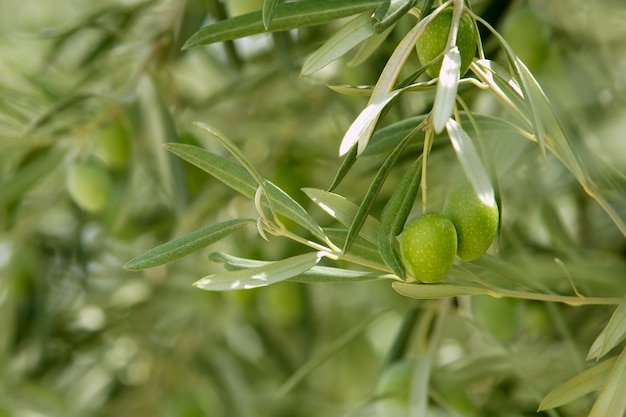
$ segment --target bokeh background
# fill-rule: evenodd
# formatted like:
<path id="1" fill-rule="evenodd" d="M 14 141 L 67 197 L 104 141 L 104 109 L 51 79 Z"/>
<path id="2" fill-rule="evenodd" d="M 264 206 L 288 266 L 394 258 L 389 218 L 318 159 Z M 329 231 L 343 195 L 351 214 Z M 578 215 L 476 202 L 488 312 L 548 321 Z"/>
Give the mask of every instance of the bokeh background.
<path id="1" fill-rule="evenodd" d="M 224 17 L 233 5 L 201 0 L 177 1 L 0 0 L 0 416 L 22 417 L 75 416 L 298 416 L 407 415 L 407 367 L 397 366 L 391 378 L 388 363 L 399 334 L 418 320 L 426 304 L 400 296 L 385 282 L 307 285 L 287 282 L 261 289 L 228 293 L 207 293 L 190 286 L 197 279 L 223 269 L 206 257 L 215 249 L 251 259 L 276 260 L 302 252 L 301 247 L 283 238 L 261 239 L 254 228 L 244 229 L 212 247 L 165 266 L 132 273 L 121 268 L 131 258 L 163 242 L 218 221 L 256 215 L 252 203 L 196 169 L 168 154 L 160 145 L 174 141 L 196 144 L 226 156 L 220 145 L 193 126 L 194 120 L 211 124 L 232 138 L 263 175 L 278 184 L 323 222 L 327 220 L 299 189 L 303 187 L 328 188 L 340 161 L 337 154 L 341 136 L 366 103 L 367 97 L 343 97 L 324 84 L 373 84 L 396 44 L 414 21 L 405 17 L 371 59 L 356 68 L 347 66 L 350 56 L 311 76 L 299 77 L 299 67 L 343 22 L 182 51 L 182 43 L 204 24 Z M 544 393 L 585 367 L 585 351 L 611 315 L 610 307 L 570 307 L 532 302 L 479 298 L 450 315 L 432 382 L 433 416 L 534 416 Z M 626 163 L 626 8 L 620 0 L 489 1 L 472 1 L 473 8 L 502 32 L 544 85 L 574 142 L 616 167 L 615 179 L 624 178 Z M 534 144 L 519 139 L 495 138 L 492 151 L 502 172 L 503 216 L 502 254 L 526 266 L 527 274 L 549 281 L 563 273 L 554 257 L 567 259 L 586 294 L 622 290 L 626 276 L 624 236 L 553 157 L 543 158 Z M 431 204 L 440 204 L 460 172 L 450 151 L 432 153 Z M 338 191 L 358 203 L 381 160 L 371 159 L 357 166 Z M 389 117 L 391 121 L 425 112 L 433 97 L 406 94 Z M 505 113 L 494 100 L 477 93 L 470 100 L 475 109 L 497 115 Z M 594 399 L 587 397 L 551 415 L 581 416 Z M 501 54 L 492 38 L 485 37 L 485 49 L 494 59 Z M 387 397 L 378 395 L 390 378 L 400 381 Z M 80 201 L 88 193 L 107 196 L 103 201 Z M 70 174 L 80 164 L 90 166 L 86 171 Z M 399 174 L 382 192 L 388 196 Z M 400 355 L 410 363 L 411 349 Z"/>

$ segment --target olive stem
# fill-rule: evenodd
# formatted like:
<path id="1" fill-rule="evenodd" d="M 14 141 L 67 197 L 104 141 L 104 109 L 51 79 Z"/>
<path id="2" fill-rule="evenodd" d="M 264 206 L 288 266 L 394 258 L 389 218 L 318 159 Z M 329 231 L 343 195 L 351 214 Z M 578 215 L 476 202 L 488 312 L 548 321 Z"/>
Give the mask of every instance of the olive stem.
<path id="1" fill-rule="evenodd" d="M 430 122 L 426 131 L 425 136 L 423 150 L 423 156 L 422 171 L 421 182 L 420 186 L 422 191 L 422 213 L 426 213 L 427 207 L 427 170 L 428 156 L 430 152 L 434 138 L 434 130 Z"/>

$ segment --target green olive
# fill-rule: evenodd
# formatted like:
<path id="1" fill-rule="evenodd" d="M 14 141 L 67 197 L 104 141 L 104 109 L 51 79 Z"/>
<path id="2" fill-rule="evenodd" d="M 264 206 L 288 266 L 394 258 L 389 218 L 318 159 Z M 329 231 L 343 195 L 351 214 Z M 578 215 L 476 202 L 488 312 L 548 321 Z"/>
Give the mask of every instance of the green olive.
<path id="1" fill-rule="evenodd" d="M 515 53 L 526 65 L 531 71 L 535 71 L 540 68 L 546 59 L 548 52 L 548 46 L 550 35 L 550 29 L 544 20 L 528 7 L 524 7 L 515 10 L 508 15 L 503 24 L 501 33 L 512 48 Z"/>
<path id="2" fill-rule="evenodd" d="M 457 251 L 457 234 L 453 223 L 445 216 L 438 212 L 430 212 L 407 223 L 402 233 L 400 244 L 402 258 L 408 271 L 417 279 L 423 282 L 436 282 L 442 279 L 452 266 Z"/>
<path id="3" fill-rule="evenodd" d="M 430 62 L 442 53 L 446 46 L 451 26 L 452 20 L 453 9 L 450 7 L 441 11 L 428 25 L 425 30 L 416 43 L 416 49 L 419 60 L 424 65 Z M 477 46 L 476 41 L 476 28 L 474 23 L 470 16 L 464 13 L 461 17 L 457 35 L 456 44 L 459 50 L 461 58 L 461 62 L 460 75 L 463 76 L 467 71 L 476 53 Z M 438 76 L 441 68 L 442 59 L 441 58 L 426 70 L 427 74 L 434 78 Z"/>
<path id="4" fill-rule="evenodd" d="M 499 211 L 496 203 L 491 207 L 482 202 L 470 184 L 466 183 L 449 194 L 444 205 L 443 213 L 450 218 L 456 229 L 458 236 L 458 247 L 457 254 L 460 259 L 467 261 L 475 260 L 485 253 L 495 238 L 499 221 Z"/>
<path id="5" fill-rule="evenodd" d="M 110 123 L 101 130 L 99 135 L 98 140 L 94 154 L 104 162 L 107 166 L 113 170 L 118 170 L 124 168 L 128 163 L 130 152 L 130 143 L 128 135 L 122 119 L 118 118 Z"/>
<path id="6" fill-rule="evenodd" d="M 500 340 L 505 341 L 511 340 L 519 329 L 520 311 L 521 313 L 519 300 L 511 298 L 503 298 L 499 299 L 486 295 L 479 295 L 472 298 L 472 309 L 475 321 L 494 336 Z"/>
<path id="7" fill-rule="evenodd" d="M 106 206 L 109 200 L 112 186 L 110 176 L 106 168 L 97 162 L 90 161 L 72 164 L 68 169 L 66 177 L 66 188 L 73 201 L 80 207 L 86 211 L 94 213 L 102 211 Z"/>

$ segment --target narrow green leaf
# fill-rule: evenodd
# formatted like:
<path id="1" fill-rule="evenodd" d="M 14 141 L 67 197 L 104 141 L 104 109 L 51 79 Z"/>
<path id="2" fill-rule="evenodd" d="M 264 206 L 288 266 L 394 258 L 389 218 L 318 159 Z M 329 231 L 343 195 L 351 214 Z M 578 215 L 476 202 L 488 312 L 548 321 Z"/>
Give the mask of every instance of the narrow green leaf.
<path id="1" fill-rule="evenodd" d="M 394 28 L 394 25 L 392 25 L 380 33 L 376 33 L 371 36 L 363 42 L 354 56 L 347 64 L 348 67 L 355 67 L 361 64 L 366 61 L 369 57 L 373 55 L 374 53 L 385 41 Z"/>
<path id="2" fill-rule="evenodd" d="M 446 124 L 446 128 L 455 151 L 468 179 L 472 184 L 476 192 L 483 203 L 491 207 L 495 204 L 495 198 L 493 189 L 489 177 L 477 152 L 471 139 L 459 124 L 453 119 L 449 119 Z"/>
<path id="3" fill-rule="evenodd" d="M 337 194 L 328 192 L 324 190 L 312 188 L 302 188 L 303 192 L 315 203 L 323 210 L 344 226 L 349 227 L 357 213 L 359 207 L 342 196 Z M 380 224 L 378 220 L 368 215 L 359 234 L 373 244 L 377 244 L 380 228 Z"/>
<path id="4" fill-rule="evenodd" d="M 348 236 L 344 247 L 344 251 L 348 251 L 351 245 L 358 234 L 366 219 L 377 195 L 394 165 L 399 157 L 418 131 L 422 129 L 418 126 L 403 139 L 394 150 L 389 155 L 383 163 L 369 187 L 349 228 Z"/>
<path id="5" fill-rule="evenodd" d="M 166 149 L 192 164 L 203 170 L 250 199 L 254 199 L 258 185 L 251 173 L 239 164 L 212 153 L 196 146 L 183 144 L 165 144 Z M 272 205 L 278 213 L 292 220 L 308 230 L 322 240 L 326 239 L 322 229 L 306 210 L 281 189 L 267 180 L 262 180 L 272 200 Z M 269 206 L 267 198 L 263 196 L 261 200 L 264 206 Z"/>
<path id="6" fill-rule="evenodd" d="M 298 275 L 288 279 L 288 281 L 306 283 L 343 283 L 367 281 L 386 279 L 393 279 L 393 275 L 362 271 L 356 271 L 343 268 L 339 268 L 320 266 L 316 265 L 309 270 Z M 227 254 L 215 252 L 209 256 L 210 261 L 223 263 L 226 269 L 231 271 L 245 269 L 256 268 L 268 265 L 270 262 L 246 259 L 232 256 Z"/>
<path id="7" fill-rule="evenodd" d="M 432 110 L 432 124 L 436 133 L 442 132 L 448 120 L 451 116 L 456 99 L 460 75 L 461 58 L 459 49 L 455 46 L 446 52 L 443 58 L 442 65 L 439 74 L 439 78 L 437 84 L 436 94 Z"/>
<path id="8" fill-rule="evenodd" d="M 44 149 L 37 149 L 33 151 L 27 156 L 29 160 L 23 163 L 13 175 L 7 177 L 0 182 L 0 206 L 9 205 L 20 199 L 26 193 L 38 182 L 43 179 L 47 178 L 54 169 L 58 167 L 64 153 L 60 147 L 55 147 L 51 146 Z"/>
<path id="9" fill-rule="evenodd" d="M 365 150 L 379 119 L 386 105 L 397 98 L 401 92 L 405 91 L 406 86 L 394 91 L 394 87 L 405 62 L 414 50 L 415 43 L 426 27 L 429 21 L 425 20 L 415 25 L 403 38 L 387 61 L 375 86 L 367 106 L 356 119 L 344 136 L 340 149 L 340 154 L 347 152 L 354 144 L 358 143 L 358 154 L 360 154 Z"/>
<path id="10" fill-rule="evenodd" d="M 430 356 L 424 355 L 418 355 L 415 361 L 415 368 L 411 379 L 410 394 L 410 399 L 411 407 L 409 417 L 421 417 L 427 415 L 429 392 L 430 383 L 429 382 L 432 368 L 433 360 Z"/>
<path id="11" fill-rule="evenodd" d="M 340 147 L 339 155 L 343 156 L 357 143 L 357 155 L 361 153 L 365 150 L 371 134 L 376 124 L 383 109 L 395 98 L 405 90 L 398 89 L 372 100 L 353 122 L 343 137 Z"/>
<path id="12" fill-rule="evenodd" d="M 419 299 L 436 299 L 472 295 L 490 294 L 489 290 L 481 287 L 466 286 L 451 284 L 426 284 L 414 283 L 394 282 L 392 285 L 393 289 L 400 294 L 409 297 Z"/>
<path id="13" fill-rule="evenodd" d="M 516 55 L 511 47 L 501 34 L 496 31 L 489 25 L 486 25 L 500 44 L 506 55 L 519 81 L 518 85 L 521 86 L 522 94 L 527 102 L 530 113 L 530 121 L 539 143 L 542 155 L 545 157 L 546 142 L 542 118 L 543 111 L 539 106 L 543 104 L 545 96 L 542 89 L 536 81 L 526 66 Z"/>
<path id="14" fill-rule="evenodd" d="M 328 190 L 329 192 L 334 190 L 341 182 L 345 177 L 356 161 L 357 159 L 357 150 L 354 146 L 347 154 L 344 158 Z"/>
<path id="15" fill-rule="evenodd" d="M 383 260 L 380 255 L 377 246 L 360 236 L 359 235 L 354 242 L 348 254 L 360 258 L 369 262 L 375 263 L 384 264 Z M 336 246 L 341 247 L 345 244 L 348 232 L 346 229 L 326 228 L 323 230 L 329 238 Z"/>
<path id="16" fill-rule="evenodd" d="M 306 26 L 323 24 L 339 19 L 374 9 L 379 4 L 381 0 L 346 0 L 330 2 L 326 0 L 310 0 L 298 2 L 290 2 L 277 5 L 274 9 L 269 29 L 265 29 L 262 10 L 210 24 L 202 28 L 188 39 L 182 49 L 187 49 L 216 42 L 226 41 L 261 33 L 268 31 L 282 31 L 294 29 Z"/>
<path id="17" fill-rule="evenodd" d="M 309 231 L 315 236 L 324 241 L 327 239 L 321 227 L 309 213 L 297 202 L 285 192 L 277 186 L 269 181 L 265 180 L 266 185 L 273 204 L 276 208 L 277 212 L 292 220 Z"/>
<path id="18" fill-rule="evenodd" d="M 539 406 L 538 411 L 541 411 L 562 406 L 578 399 L 601 388 L 616 362 L 617 358 L 611 358 L 600 363 L 569 379 L 551 391 L 544 397 Z"/>
<path id="19" fill-rule="evenodd" d="M 164 145 L 165 148 L 186 161 L 208 173 L 248 198 L 253 199 L 255 195 L 258 185 L 252 175 L 244 168 L 239 164 L 201 148 L 196 146 L 177 143 L 169 143 Z"/>
<path id="20" fill-rule="evenodd" d="M 422 123 L 427 115 L 420 115 L 404 119 L 379 129 L 373 134 L 368 146 L 361 156 L 373 156 L 389 152 L 410 132 L 417 126 Z M 510 122 L 500 118 L 484 114 L 480 114 L 472 113 L 473 120 L 483 134 L 491 134 L 496 133 L 504 135 L 519 135 L 519 128 Z M 461 125 L 466 127 L 466 132 L 470 135 L 475 135 L 476 133 L 469 117 L 465 112 L 460 112 Z M 424 138 L 424 132 L 422 131 L 415 134 L 414 139 L 409 146 L 422 146 Z M 435 136 L 435 140 L 443 138 L 448 135 L 442 133 Z"/>
<path id="21" fill-rule="evenodd" d="M 269 30 L 271 25 L 275 10 L 280 1 L 281 0 L 264 0 L 262 11 L 263 26 L 265 30 Z"/>
<path id="22" fill-rule="evenodd" d="M 253 219 L 235 219 L 218 223 L 184 235 L 166 243 L 158 246 L 128 261 L 124 267 L 125 269 L 135 271 L 153 267 L 174 261 L 200 249 L 204 248 L 233 233 L 248 224 L 253 224 L 257 222 Z"/>
<path id="23" fill-rule="evenodd" d="M 420 186 L 422 161 L 421 156 L 410 167 L 403 177 L 381 213 L 381 226 L 379 238 L 379 252 L 385 262 L 399 278 L 405 279 L 406 275 L 405 269 L 396 248 L 396 237 L 402 232 L 403 227 L 415 201 Z"/>
<path id="24" fill-rule="evenodd" d="M 586 359 L 600 359 L 618 344 L 626 338 L 626 301 L 618 306 L 605 327 L 592 344 Z"/>
<path id="25" fill-rule="evenodd" d="M 608 375 L 588 417 L 594 417 L 623 416 L 626 412 L 626 346 L 617 359 L 615 364 Z"/>
<path id="26" fill-rule="evenodd" d="M 309 75 L 323 68 L 335 60 L 347 53 L 374 33 L 372 17 L 370 13 L 363 13 L 347 23 L 332 36 L 314 53 L 304 62 L 300 75 Z"/>
<path id="27" fill-rule="evenodd" d="M 404 119 L 379 129 L 373 134 L 367 147 L 361 156 L 373 156 L 392 151 L 411 131 L 412 131 L 419 125 L 423 123 L 427 115 L 425 114 Z M 409 145 L 418 145 L 423 142 L 425 136 L 423 131 L 414 134 L 414 141 Z"/>
<path id="28" fill-rule="evenodd" d="M 377 33 L 381 33 L 393 25 L 415 5 L 416 0 L 387 0 L 381 3 L 374 13 L 373 16 L 376 21 L 376 23 L 374 27 Z"/>
<path id="29" fill-rule="evenodd" d="M 262 266 L 247 269 L 231 271 L 216 274 L 205 277 L 194 283 L 193 285 L 201 289 L 211 291 L 223 291 L 255 288 L 265 286 L 289 279 L 309 270 L 318 263 L 323 255 L 321 252 L 312 252 L 269 263 Z"/>

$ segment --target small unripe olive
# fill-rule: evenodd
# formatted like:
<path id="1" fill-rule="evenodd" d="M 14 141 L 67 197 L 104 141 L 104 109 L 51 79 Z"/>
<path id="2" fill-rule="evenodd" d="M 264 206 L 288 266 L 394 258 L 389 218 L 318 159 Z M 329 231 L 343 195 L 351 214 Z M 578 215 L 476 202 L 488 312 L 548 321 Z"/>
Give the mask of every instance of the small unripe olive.
<path id="1" fill-rule="evenodd" d="M 422 65 L 425 65 L 442 53 L 446 46 L 451 26 L 452 20 L 453 9 L 450 7 L 441 11 L 428 25 L 416 43 L 416 49 L 418 57 Z M 460 75 L 463 76 L 467 71 L 476 53 L 477 46 L 476 41 L 476 30 L 475 25 L 470 16 L 464 13 L 461 17 L 457 35 L 456 44 L 460 52 L 461 60 Z M 440 59 L 427 69 L 427 74 L 434 78 L 438 76 L 441 68 L 442 59 Z"/>
<path id="2" fill-rule="evenodd" d="M 507 16 L 502 27 L 501 33 L 512 48 L 515 53 L 527 66 L 532 71 L 538 70 L 542 65 L 547 57 L 549 44 L 550 32 L 550 28 L 543 19 L 528 7 L 524 7 L 515 10 Z"/>
<path id="3" fill-rule="evenodd" d="M 107 166 L 113 170 L 118 170 L 123 168 L 127 165 L 131 151 L 131 144 L 125 127 L 122 119 L 118 118 L 110 123 L 101 130 L 99 135 L 97 144 L 94 152 L 95 156 L 102 160 Z"/>
<path id="4" fill-rule="evenodd" d="M 400 245 L 402 258 L 407 269 L 416 279 L 425 282 L 436 282 L 442 279 L 452 266 L 457 251 L 457 234 L 453 223 L 440 212 L 431 212 L 412 220 L 406 224 L 401 236 Z"/>
<path id="5" fill-rule="evenodd" d="M 110 176 L 107 170 L 100 164 L 93 161 L 83 162 L 72 164 L 68 169 L 66 177 L 66 188 L 73 201 L 80 207 L 86 211 L 94 213 L 102 211 L 106 206 L 109 200 L 112 186 Z"/>
<path id="6" fill-rule="evenodd" d="M 443 213 L 450 218 L 456 229 L 458 236 L 458 245 L 457 254 L 460 259 L 467 261 L 474 260 L 484 254 L 494 240 L 497 231 L 499 220 L 499 211 L 496 202 L 491 207 L 482 202 L 470 184 L 466 183 L 449 194 L 444 204 Z"/>

